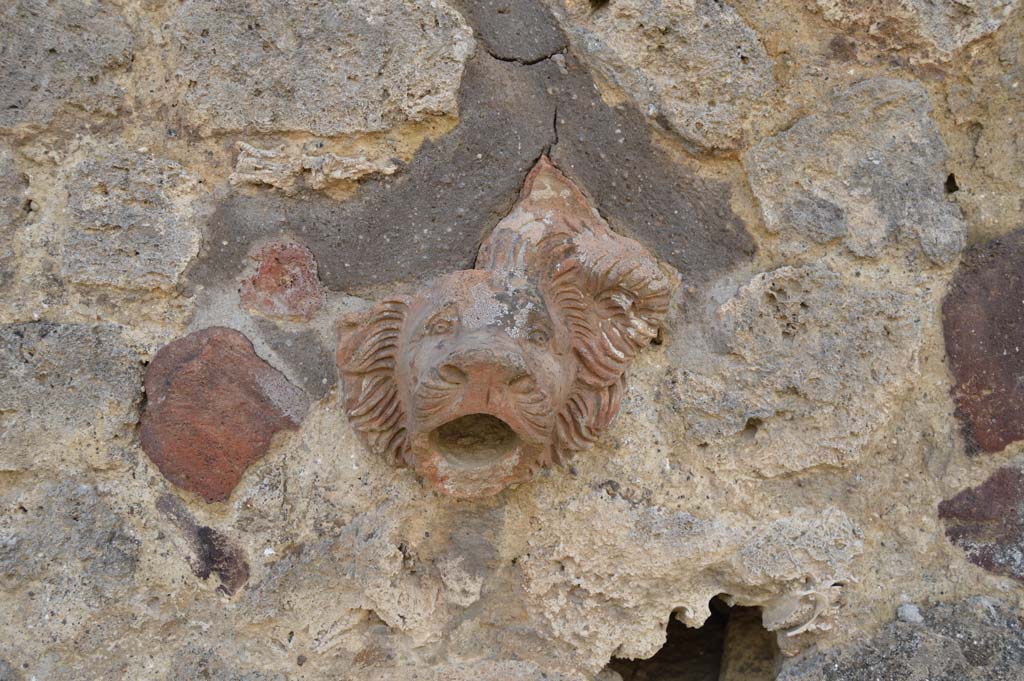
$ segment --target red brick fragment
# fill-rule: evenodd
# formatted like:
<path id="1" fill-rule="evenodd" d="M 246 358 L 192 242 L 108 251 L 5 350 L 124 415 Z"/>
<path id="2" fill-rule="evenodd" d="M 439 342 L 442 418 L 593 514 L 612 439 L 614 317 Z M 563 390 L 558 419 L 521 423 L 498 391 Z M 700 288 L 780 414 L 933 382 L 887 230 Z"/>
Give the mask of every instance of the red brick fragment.
<path id="1" fill-rule="evenodd" d="M 240 295 L 243 306 L 252 312 L 269 318 L 302 321 L 307 321 L 313 318 L 323 304 L 324 291 L 318 278 L 316 261 L 311 251 L 304 246 L 294 243 L 275 243 L 263 247 L 253 256 L 258 264 L 256 274 L 242 283 Z"/>
<path id="2" fill-rule="evenodd" d="M 142 418 L 141 443 L 146 453 L 167 479 L 211 502 L 226 500 L 249 465 L 265 454 L 275 433 L 280 430 L 296 429 L 308 406 L 308 398 L 279 372 L 257 356 L 250 341 L 238 331 L 221 327 L 210 327 L 174 341 L 161 349 L 148 367 L 145 383 L 148 402 Z"/>
<path id="3" fill-rule="evenodd" d="M 946 350 L 955 382 L 953 393 L 970 451 L 998 452 L 1012 442 L 1024 439 L 1024 229 L 970 249 L 966 254 L 943 305 L 943 321 Z"/>
<path id="4" fill-rule="evenodd" d="M 969 560 L 987 571 L 1024 581 L 1024 480 L 1024 470 L 1014 467 L 1004 467 L 997 470 L 979 486 L 966 489 L 939 504 L 939 516 L 945 520 L 947 537 L 965 551 Z"/>

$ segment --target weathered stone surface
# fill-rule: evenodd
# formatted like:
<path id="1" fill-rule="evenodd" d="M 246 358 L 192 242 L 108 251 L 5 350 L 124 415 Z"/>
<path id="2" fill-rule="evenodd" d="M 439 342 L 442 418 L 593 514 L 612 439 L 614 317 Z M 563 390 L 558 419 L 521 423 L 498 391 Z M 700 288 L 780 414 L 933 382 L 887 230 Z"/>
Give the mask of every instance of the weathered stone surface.
<path id="1" fill-rule="evenodd" d="M 997 30 L 1016 7 L 1019 0 L 901 0 L 897 2 L 886 0 L 815 0 L 814 4 L 824 17 L 847 28 L 858 30 L 887 50 L 898 51 L 905 49 L 918 50 L 942 60 L 949 60 L 964 46 Z"/>
<path id="2" fill-rule="evenodd" d="M 710 615 L 709 600 L 720 592 L 732 595 L 737 603 L 763 603 L 770 607 L 776 598 L 792 605 L 770 625 L 781 645 L 793 646 L 801 633 L 836 620 L 838 609 L 833 584 L 845 580 L 852 559 L 863 550 L 859 529 L 837 509 L 799 510 L 776 522 L 751 522 L 740 535 L 726 529 L 723 519 L 701 519 L 682 511 L 635 503 L 595 490 L 593 495 L 577 495 L 564 502 L 548 496 L 542 503 L 560 504 L 562 524 L 538 529 L 530 539 L 528 555 L 518 558 L 530 610 L 550 632 L 545 637 L 551 645 L 564 646 L 591 661 L 614 657 L 649 658 L 663 645 L 667 620 L 672 612 L 689 627 L 700 627 Z M 596 517 L 603 518 L 601 539 L 589 537 L 579 529 Z M 682 608 L 680 594 L 693 588 L 704 597 L 689 598 Z M 642 557 L 633 553 L 637 540 L 646 547 Z M 634 566 L 644 565 L 642 577 Z"/>
<path id="3" fill-rule="evenodd" d="M 253 313 L 276 319 L 309 321 L 323 305 L 324 292 L 317 275 L 317 263 L 310 250 L 298 243 L 274 243 L 263 247 L 253 255 L 258 270 L 253 276 L 243 281 L 240 290 L 241 303 Z"/>
<path id="4" fill-rule="evenodd" d="M 13 0 L 0 9 L 0 35 L 4 35 L 4 43 L 0 51 L 0 130 L 21 124 L 46 125 L 62 107 L 75 107 L 92 113 L 115 114 L 120 108 L 123 92 L 110 76 L 130 65 L 133 49 L 133 36 L 117 4 L 108 1 L 86 2 L 81 0 L 53 3 L 42 0 Z"/>
<path id="5" fill-rule="evenodd" d="M 1024 581 L 1024 470 L 1014 467 L 1002 467 L 979 486 L 966 489 L 939 504 L 939 516 L 945 520 L 947 537 L 965 551 L 971 562 L 991 572 Z"/>
<path id="6" fill-rule="evenodd" d="M 1019 610 L 1024 582 L 1013 577 L 1016 503 L 1004 504 L 985 480 L 999 466 L 1021 469 L 1022 441 L 1007 445 L 1002 462 L 965 456 L 950 390 L 940 311 L 956 257 L 934 231 L 952 224 L 941 201 L 962 206 L 972 245 L 1024 226 L 1024 16 L 1019 3 L 998 29 L 944 59 L 916 20 L 958 6 L 964 14 L 932 25 L 951 36 L 996 3 L 844 2 L 848 12 L 880 19 L 874 26 L 824 18 L 816 0 L 514 0 L 383 0 L 180 0 L 10 1 L 3 5 L 0 66 L 22 53 L 36 69 L 6 68 L 0 82 L 29 87 L 29 109 L 2 111 L 0 170 L 0 215 L 13 216 L 12 280 L 0 295 L 0 321 L 52 328 L 50 340 L 0 335 L 0 659 L 22 679 L 443 680 L 617 681 L 608 660 L 649 657 L 663 647 L 669 618 L 696 632 L 717 598 L 754 612 L 750 626 L 783 655 L 858 647 L 856 652 L 808 672 L 810 679 L 970 679 L 973 666 L 907 671 L 896 655 L 872 653 L 872 636 L 897 613 L 901 627 L 928 628 L 929 604 L 968 594 L 997 594 Z M 345 417 L 334 361 L 333 321 L 453 271 L 470 268 L 544 153 L 582 193 L 613 232 L 636 240 L 683 275 L 657 339 L 633 360 L 616 416 L 589 453 L 489 499 L 469 502 L 432 494 L 414 474 L 368 454 Z M 269 454 L 251 463 L 226 503 L 210 504 L 165 480 L 137 443 L 140 362 L 169 340 L 212 325 L 236 328 L 252 340 L 254 351 L 315 402 L 294 432 L 275 434 Z M 325 291 L 321 309 L 309 321 L 251 315 L 240 303 L 239 286 L 256 272 L 250 255 L 269 243 L 301 243 L 314 254 Z M 246 396 L 230 413 L 294 427 L 253 378 L 227 381 Z M 764 139 L 787 150 L 750 183 L 741 156 Z M 752 639 L 727 629 L 719 681 L 725 681 Z M 920 654 L 930 663 L 984 638 L 965 629 Z M 450 5 L 474 26 L 476 50 L 462 65 L 452 51 L 465 30 Z M 915 223 L 930 231 L 943 266 L 931 266 Z M 940 519 L 937 502 L 948 497 L 977 504 Z M 984 364 L 1005 386 L 1019 373 L 1012 364 Z M 792 206 L 773 224 L 760 214 L 772 201 Z M 166 493 L 178 500 L 181 522 L 157 506 Z M 969 562 L 974 555 L 998 557 L 996 575 Z M 704 138 L 685 126 L 703 118 L 714 127 Z M 616 289 L 602 303 L 625 310 L 626 296 Z M 678 667 L 694 675 L 702 664 L 681 654 Z M 808 199 L 797 190 L 817 191 L 838 209 Z M 439 102 L 437 110 L 415 110 L 424 95 Z M 850 235 L 878 227 L 878 242 Z"/>
<path id="7" fill-rule="evenodd" d="M 341 203 L 316 195 L 292 201 L 276 196 L 229 195 L 219 204 L 209 223 L 210 238 L 190 279 L 209 286 L 228 277 L 236 280 L 252 242 L 284 232 L 293 234 L 315 253 L 322 282 L 331 289 L 346 289 L 398 280 L 420 279 L 471 266 L 480 239 L 510 208 L 529 169 L 547 145 L 554 141 L 552 126 L 554 106 L 545 91 L 543 79 L 531 77 L 531 70 L 552 71 L 550 63 L 527 68 L 500 62 L 479 51 L 467 65 L 460 97 L 460 123 L 451 133 L 435 142 L 426 142 L 409 165 L 396 175 L 363 185 L 351 201 Z M 514 109 L 507 107 L 508 100 L 517 102 Z"/>
<path id="8" fill-rule="evenodd" d="M 26 214 L 26 210 L 28 179 L 18 168 L 10 149 L 0 143 L 0 289 L 4 288 L 13 278 L 16 267 L 14 244 L 15 234 Z"/>
<path id="9" fill-rule="evenodd" d="M 690 347 L 685 336 L 670 351 L 677 357 L 668 373 L 666 388 L 694 438 L 713 443 L 743 432 L 754 444 L 743 456 L 762 473 L 775 474 L 823 464 L 839 464 L 856 460 L 887 417 L 876 405 L 903 390 L 916 371 L 922 336 L 922 319 L 928 301 L 921 291 L 893 291 L 886 280 L 870 273 L 844 274 L 821 262 L 803 266 L 788 266 L 758 275 L 717 309 L 722 336 L 717 340 L 730 352 L 719 364 L 715 356 Z"/>
<path id="10" fill-rule="evenodd" d="M 115 596 L 121 579 L 130 576 L 136 568 L 139 557 L 140 542 L 123 519 L 111 509 L 94 486 L 68 480 L 57 484 L 47 485 L 42 495 L 36 503 L 27 500 L 20 502 L 24 511 L 3 515 L 4 544 L 0 559 L 0 571 L 5 578 L 16 577 L 29 580 L 46 580 L 62 573 L 69 577 L 74 576 L 69 561 L 80 561 L 84 574 L 90 579 L 83 580 L 83 585 L 103 590 L 106 596 Z M 8 493 L 4 501 L 17 506 L 18 500 Z"/>
<path id="11" fill-rule="evenodd" d="M 240 141 L 234 169 L 229 179 L 232 185 L 265 185 L 275 187 L 290 195 L 304 186 L 318 190 L 343 181 L 352 181 L 371 174 L 391 175 L 397 170 L 397 165 L 389 159 L 368 159 L 365 155 L 355 156 L 341 156 L 318 149 L 318 142 L 306 144 L 307 149 L 301 155 L 289 155 L 283 148 L 273 149 L 261 149 Z"/>
<path id="12" fill-rule="evenodd" d="M 402 658 L 395 635 L 382 636 L 378 617 L 403 640 L 418 642 L 444 641 L 452 647 L 451 657 L 485 670 L 488 660 L 520 659 L 552 674 L 563 670 L 569 679 L 591 679 L 612 656 L 649 657 L 663 644 L 666 621 L 674 608 L 689 627 L 699 626 L 709 614 L 706 603 L 715 593 L 734 593 L 740 602 L 765 603 L 787 593 L 797 605 L 777 632 L 779 636 L 815 617 L 821 623 L 837 621 L 841 610 L 826 588 L 821 602 L 803 594 L 808 581 L 830 585 L 849 574 L 851 559 L 863 550 L 857 527 L 835 509 L 802 510 L 776 522 L 749 522 L 738 535 L 731 521 L 703 519 L 656 504 L 609 493 L 590 477 L 558 490 L 558 481 L 524 487 L 540 494 L 514 495 L 499 504 L 432 504 L 430 517 L 400 498 L 422 490 L 387 486 L 378 491 L 393 498 L 370 511 L 360 511 L 346 526 L 317 541 L 291 548 L 240 596 L 243 618 L 266 631 L 289 631 L 297 621 L 309 625 L 310 633 L 297 639 L 311 659 L 325 660 L 342 631 L 370 649 L 355 656 L 356 666 L 390 666 Z M 364 493 L 376 476 L 361 465 L 338 500 Z M 543 526 L 529 521 L 556 510 L 560 521 Z M 584 529 L 602 517 L 602 534 L 589 537 Z M 523 526 L 531 527 L 528 543 L 517 538 Z M 418 663 L 423 674 L 441 663 Z M 514 607 L 497 594 L 513 593 Z"/>
<path id="13" fill-rule="evenodd" d="M 744 142 L 746 121 L 775 89 L 772 63 L 756 34 L 728 4 L 714 0 L 618 0 L 595 7 L 591 0 L 560 0 L 559 15 L 574 44 L 606 77 L 620 85 L 641 105 L 647 115 L 698 147 L 709 149 L 734 149 Z"/>
<path id="14" fill-rule="evenodd" d="M 226 660 L 223 654 L 218 649 L 207 644 L 196 643 L 177 651 L 174 655 L 164 681 L 206 681 L 215 679 L 219 681 L 288 681 L 289 677 L 283 673 L 267 672 L 250 669 L 239 668 L 230 659 Z"/>
<path id="15" fill-rule="evenodd" d="M 1016 11 L 1005 27 L 986 41 L 985 49 L 968 61 L 964 81 L 950 84 L 946 92 L 945 101 L 957 129 L 966 133 L 963 137 L 952 137 L 947 143 L 962 150 L 955 167 L 956 199 L 963 208 L 970 224 L 973 241 L 1000 235 L 1024 225 L 1024 204 L 1018 198 L 1024 194 L 1024 116 L 1024 44 L 1020 37 L 1024 29 L 1024 13 Z"/>
<path id="16" fill-rule="evenodd" d="M 379 669 L 370 669 L 361 677 L 369 681 L 569 681 L 575 677 L 549 672 L 532 663 L 512 660 L 482 660 L 469 663 L 459 663 L 430 666 L 409 665 L 386 667 Z"/>
<path id="17" fill-rule="evenodd" d="M 400 540 L 399 516 L 392 505 L 384 504 L 382 508 L 359 515 L 335 535 L 290 552 L 274 563 L 262 581 L 242 593 L 240 604 L 251 621 L 268 626 L 299 605 L 315 602 L 317 593 L 330 588 L 333 606 L 328 610 L 306 611 L 302 614 L 315 634 L 308 641 L 310 653 L 321 654 L 331 649 L 331 630 L 354 629 L 370 613 L 420 646 L 439 639 L 437 624 L 459 616 L 466 606 L 457 603 L 467 601 L 463 592 L 453 594 L 439 583 L 438 569 L 431 561 L 420 559 Z M 294 596 L 282 598 L 289 591 Z"/>
<path id="18" fill-rule="evenodd" d="M 76 284 L 133 289 L 172 289 L 189 261 L 198 251 L 200 236 L 193 219 L 196 179 L 178 163 L 141 153 L 114 149 L 100 152 L 76 164 L 67 175 L 67 220 L 61 254 L 61 275 Z"/>
<path id="19" fill-rule="evenodd" d="M 267 319 L 255 319 L 259 339 L 276 354 L 281 363 L 280 367 L 298 386 L 303 388 L 314 399 L 320 399 L 327 395 L 337 381 L 333 343 L 329 348 L 319 333 L 311 329 L 285 327 Z"/>
<path id="20" fill-rule="evenodd" d="M 786 663 L 778 677 L 778 681 L 894 681 L 934 679 L 945 681 L 1017 681 L 1024 666 L 1024 627 L 1013 607 L 984 597 L 976 597 L 956 604 L 940 604 L 926 611 L 922 623 L 893 622 L 869 640 L 840 650 L 806 656 Z"/>
<path id="21" fill-rule="evenodd" d="M 40 322 L 0 325 L 0 447 L 0 470 L 20 470 L 45 465 L 47 455 L 57 455 L 58 460 L 78 464 L 78 457 L 86 455 L 88 442 L 101 442 L 103 449 L 99 458 L 89 460 L 97 465 L 109 454 L 106 450 L 127 439 L 136 420 L 142 369 L 139 355 L 128 346 L 119 328 L 111 325 L 54 324 Z"/>
<path id="22" fill-rule="evenodd" d="M 112 490 L 58 474 L 55 482 L 43 481 L 29 488 L 19 485 L 0 485 L 0 626 L 4 633 L 0 648 L 4 657 L 39 678 L 76 678 L 69 668 L 72 664 L 54 664 L 64 655 L 56 652 L 60 641 L 86 641 L 92 631 L 110 629 L 108 618 L 132 617 L 122 607 L 126 593 L 136 593 L 140 587 L 136 577 L 144 560 L 144 543 Z M 40 639 L 46 653 L 35 656 L 27 654 L 24 643 L 15 642 L 19 632 Z M 56 673 L 46 674 L 47 667 Z"/>
<path id="23" fill-rule="evenodd" d="M 0 681 L 21 681 L 23 678 L 21 674 L 5 660 L 0 659 Z"/>
<path id="24" fill-rule="evenodd" d="M 526 64 L 532 64 L 565 50 L 568 46 L 568 42 L 551 12 L 540 0 L 458 0 L 457 5 L 474 29 L 477 38 L 488 53 L 498 59 Z"/>
<path id="25" fill-rule="evenodd" d="M 839 240 L 856 255 L 875 258 L 895 242 L 915 242 L 931 261 L 942 264 L 951 262 L 964 246 L 966 229 L 959 210 L 943 193 L 943 184 L 948 174 L 946 148 L 931 117 L 928 94 L 921 85 L 907 81 L 879 78 L 867 80 L 835 94 L 819 111 L 800 120 L 785 131 L 762 141 L 743 156 L 743 162 L 770 232 L 781 233 L 788 249 L 795 251 Z"/>
<path id="26" fill-rule="evenodd" d="M 965 435 L 971 448 L 987 452 L 1000 451 L 1010 443 L 1024 438 L 1024 261 L 1024 229 L 972 248 L 966 254 L 942 307 L 946 351 L 955 381 L 953 394 Z"/>
<path id="27" fill-rule="evenodd" d="M 181 501 L 170 494 L 164 494 L 156 500 L 156 507 L 175 524 L 190 546 L 192 553 L 188 558 L 193 574 L 204 581 L 215 573 L 221 583 L 217 590 L 225 595 L 232 596 L 247 582 L 250 572 L 244 551 L 229 538 L 214 528 L 198 524 Z"/>
<path id="28" fill-rule="evenodd" d="M 204 134 L 251 129 L 261 131 L 303 131 L 318 135 L 336 135 L 386 130 L 398 124 L 457 113 L 456 94 L 465 61 L 475 47 L 471 32 L 458 14 L 439 0 L 414 0 L 410 2 L 369 0 L 338 4 L 303 0 L 242 2 L 238 0 L 220 0 L 216 2 L 190 1 L 182 4 L 172 21 L 173 40 L 167 57 L 179 66 L 187 120 Z"/>
<path id="29" fill-rule="evenodd" d="M 250 342 L 239 332 L 221 327 L 212 327 L 188 335 L 169 344 L 160 350 L 149 365 L 146 376 L 147 406 L 142 418 L 141 441 L 143 448 L 159 469 L 171 482 L 204 498 L 207 502 L 222 501 L 228 498 L 249 465 L 265 454 L 275 432 L 296 428 L 305 416 L 307 397 L 279 373 L 256 355 Z"/>

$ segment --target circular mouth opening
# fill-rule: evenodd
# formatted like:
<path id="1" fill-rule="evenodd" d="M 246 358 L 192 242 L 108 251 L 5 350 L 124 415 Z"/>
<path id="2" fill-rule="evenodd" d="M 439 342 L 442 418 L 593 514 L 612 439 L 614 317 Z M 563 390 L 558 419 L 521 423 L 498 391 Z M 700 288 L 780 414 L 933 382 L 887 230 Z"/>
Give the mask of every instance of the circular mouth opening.
<path id="1" fill-rule="evenodd" d="M 437 428 L 431 434 L 431 442 L 447 461 L 453 464 L 469 467 L 478 467 L 490 465 L 504 457 L 519 446 L 520 438 L 509 425 L 500 419 L 491 415 L 478 413 L 460 417 Z"/>

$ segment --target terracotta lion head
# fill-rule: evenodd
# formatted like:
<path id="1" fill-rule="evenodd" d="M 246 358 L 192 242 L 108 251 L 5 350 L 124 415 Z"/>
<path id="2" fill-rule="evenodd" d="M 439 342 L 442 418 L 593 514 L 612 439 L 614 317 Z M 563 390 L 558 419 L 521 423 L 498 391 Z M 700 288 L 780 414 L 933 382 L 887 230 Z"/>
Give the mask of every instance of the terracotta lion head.
<path id="1" fill-rule="evenodd" d="M 581 192 L 544 157 L 529 174 L 518 203 L 481 246 L 476 268 L 440 276 L 412 298 L 393 298 L 341 321 L 337 359 L 344 385 L 344 405 L 352 424 L 370 449 L 398 464 L 411 466 L 442 493 L 467 498 L 494 495 L 508 485 L 530 480 L 541 467 L 562 462 L 570 452 L 588 447 L 617 414 L 629 362 L 656 336 L 665 316 L 674 280 L 638 242 L 612 232 Z"/>

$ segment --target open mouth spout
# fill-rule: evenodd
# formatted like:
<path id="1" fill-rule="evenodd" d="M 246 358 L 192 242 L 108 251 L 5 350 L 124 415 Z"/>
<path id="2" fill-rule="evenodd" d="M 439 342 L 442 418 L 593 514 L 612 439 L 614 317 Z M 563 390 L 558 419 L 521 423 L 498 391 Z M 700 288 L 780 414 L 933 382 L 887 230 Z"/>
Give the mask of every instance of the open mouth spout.
<path id="1" fill-rule="evenodd" d="M 488 413 L 470 413 L 456 416 L 431 430 L 414 435 L 411 448 L 413 459 L 412 464 L 423 477 L 446 495 L 462 498 L 477 498 L 495 494 L 511 484 L 528 480 L 539 466 L 543 445 L 526 436 L 515 426 L 515 419 L 506 420 Z"/>
<path id="2" fill-rule="evenodd" d="M 459 417 L 442 425 L 431 432 L 429 438 L 431 445 L 450 465 L 470 468 L 489 467 L 515 453 L 522 444 L 520 437 L 507 422 L 489 414 L 475 413 Z"/>

